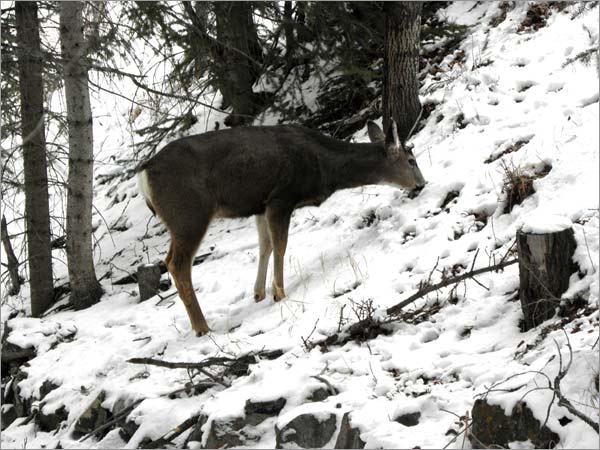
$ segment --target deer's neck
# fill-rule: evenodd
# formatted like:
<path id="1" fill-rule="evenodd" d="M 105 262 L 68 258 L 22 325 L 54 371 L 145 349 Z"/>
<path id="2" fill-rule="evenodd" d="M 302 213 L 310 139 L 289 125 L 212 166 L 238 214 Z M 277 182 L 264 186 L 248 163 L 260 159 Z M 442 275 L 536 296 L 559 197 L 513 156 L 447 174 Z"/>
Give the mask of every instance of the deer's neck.
<path id="1" fill-rule="evenodd" d="M 337 190 L 385 182 L 385 176 L 387 165 L 387 160 L 383 146 L 379 144 L 357 143 L 344 143 L 337 148 L 328 152 L 327 167 L 323 174 L 323 183 L 324 187 L 333 193 Z"/>

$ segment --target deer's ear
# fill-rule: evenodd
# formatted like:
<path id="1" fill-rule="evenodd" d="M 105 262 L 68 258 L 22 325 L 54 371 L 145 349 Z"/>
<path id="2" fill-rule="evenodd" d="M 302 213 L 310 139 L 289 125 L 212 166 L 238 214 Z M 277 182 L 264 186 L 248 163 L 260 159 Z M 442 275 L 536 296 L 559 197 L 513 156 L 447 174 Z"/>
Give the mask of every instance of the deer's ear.
<path id="1" fill-rule="evenodd" d="M 391 119 L 387 134 L 386 133 L 385 141 L 386 147 L 388 151 L 395 152 L 399 151 L 402 147 L 399 138 L 396 124 L 394 120 L 395 119 Z"/>
<path id="2" fill-rule="evenodd" d="M 385 140 L 385 136 L 383 132 L 379 126 L 374 122 L 369 120 L 367 123 L 367 129 L 369 138 L 372 143 L 383 143 Z"/>

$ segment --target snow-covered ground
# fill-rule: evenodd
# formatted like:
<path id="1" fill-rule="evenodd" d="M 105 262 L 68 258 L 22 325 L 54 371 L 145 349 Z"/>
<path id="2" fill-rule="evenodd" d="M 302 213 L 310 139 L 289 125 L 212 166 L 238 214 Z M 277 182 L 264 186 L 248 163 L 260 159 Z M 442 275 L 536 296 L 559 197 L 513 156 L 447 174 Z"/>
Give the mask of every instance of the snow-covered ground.
<path id="1" fill-rule="evenodd" d="M 599 141 L 598 75 L 596 65 L 577 62 L 562 67 L 569 58 L 598 45 L 598 9 L 572 20 L 569 11 L 553 12 L 541 30 L 516 32 L 526 13 L 527 3 L 519 3 L 497 27 L 490 27 L 490 21 L 501 12 L 497 3 L 456 2 L 444 11 L 448 19 L 472 27 L 462 46 L 465 64 L 449 67 L 442 83 L 426 78 L 422 100 L 438 103 L 423 129 L 411 140 L 428 185 L 415 199 L 390 186 L 370 186 L 336 193 L 321 206 L 296 210 L 292 219 L 286 262 L 286 300 L 253 302 L 253 285 L 259 257 L 254 219 L 216 220 L 198 250 L 211 256 L 192 270 L 195 288 L 212 333 L 199 338 L 192 333 L 185 310 L 175 294 L 162 302 L 156 297 L 140 304 L 136 285 L 114 285 L 110 282 L 136 270 L 137 265 L 165 257 L 169 236 L 138 195 L 135 179 L 97 185 L 96 198 L 99 246 L 97 270 L 106 292 L 100 303 L 84 311 L 61 311 L 40 319 L 18 317 L 10 321 L 9 343 L 36 347 L 37 357 L 29 362 L 26 379 L 20 383 L 22 395 L 39 398 L 39 388 L 46 379 L 60 386 L 44 398 L 45 413 L 65 405 L 69 412 L 66 425 L 56 433 L 36 432 L 34 423 L 17 419 L 2 435 L 2 447 L 109 447 L 135 448 L 144 437 L 156 439 L 190 417 L 203 411 L 211 420 L 243 416 L 246 400 L 288 399 L 282 412 L 260 424 L 261 439 L 247 444 L 255 448 L 275 447 L 275 425 L 303 412 L 351 411 L 352 425 L 358 427 L 368 448 L 441 448 L 450 442 L 457 417 L 471 410 L 475 399 L 492 385 L 522 372 L 502 386 L 512 392 L 490 393 L 487 401 L 502 405 L 508 413 L 520 398 L 545 380 L 535 370 L 554 378 L 558 371 L 557 342 L 565 355 L 567 338 L 573 350 L 573 363 L 562 384 L 563 392 L 586 415 L 598 418 L 598 394 L 593 385 L 598 373 Z M 566 298 L 583 297 L 592 308 L 591 314 L 576 318 L 561 328 L 550 328 L 540 337 L 543 326 L 560 322 L 559 317 L 523 334 L 519 329 L 518 268 L 513 264 L 500 273 L 488 273 L 457 288 L 457 301 L 448 302 L 449 288 L 416 302 L 409 310 L 440 302 L 442 307 L 417 325 L 395 320 L 392 333 L 361 343 L 308 349 L 303 340 L 318 341 L 338 331 L 339 321 L 354 323 L 356 305 L 372 300 L 376 315 L 414 293 L 422 280 L 439 281 L 442 268 L 463 267 L 483 267 L 507 254 L 520 227 L 543 228 L 557 222 L 572 224 L 578 244 L 575 255 L 582 277 L 574 275 Z M 171 361 L 199 361 L 207 357 L 280 349 L 284 356 L 251 365 L 251 375 L 234 379 L 230 388 L 214 387 L 197 396 L 170 399 L 164 395 L 189 381 L 186 370 L 129 364 L 129 357 L 150 357 Z M 145 399 L 129 415 L 140 427 L 128 444 L 113 431 L 101 441 L 78 442 L 69 435 L 75 422 L 100 391 L 107 393 L 103 406 L 111 410 L 117 400 Z M 110 149 L 99 156 L 106 161 L 111 153 L 127 160 L 127 117 L 131 106 L 121 101 L 112 114 L 97 102 L 96 112 L 110 116 L 96 122 L 96 139 Z M 554 403 L 546 426 L 559 435 L 561 448 L 597 448 L 599 436 L 587 425 Z M 507 214 L 503 214 L 503 161 L 533 175 L 552 168 L 534 181 L 535 193 Z M 524 398 L 536 417 L 543 423 L 552 392 L 535 389 Z M 322 402 L 306 404 L 306 397 L 321 383 L 314 376 L 325 378 L 340 391 Z M 393 420 L 399 415 L 420 411 L 419 424 L 410 428 Z M 98 173 L 118 172 L 128 167 L 111 160 Z M 486 163 L 518 141 L 527 142 L 518 150 Z M 459 196 L 442 209 L 441 204 L 452 190 Z M 199 120 L 198 133 L 216 119 Z M 365 129 L 355 134 L 356 141 L 367 141 Z M 564 427 L 558 420 L 565 416 L 573 420 Z M 1 310 L 5 318 L 11 310 L 6 303 Z M 465 128 L 456 127 L 460 114 Z M 449 446 L 461 447 L 462 437 Z M 73 340 L 63 337 L 76 332 Z"/>

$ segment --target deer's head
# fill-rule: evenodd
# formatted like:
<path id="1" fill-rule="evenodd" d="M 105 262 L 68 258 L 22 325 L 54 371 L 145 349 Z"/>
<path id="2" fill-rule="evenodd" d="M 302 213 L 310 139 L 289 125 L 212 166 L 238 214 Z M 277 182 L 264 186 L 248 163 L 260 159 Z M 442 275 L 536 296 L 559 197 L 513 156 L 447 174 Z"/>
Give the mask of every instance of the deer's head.
<path id="1" fill-rule="evenodd" d="M 392 118 L 388 131 L 385 135 L 379 126 L 370 120 L 367 125 L 368 133 L 371 142 L 380 144 L 384 146 L 387 160 L 388 168 L 386 175 L 386 181 L 394 185 L 411 190 L 421 190 L 424 186 L 426 182 L 419 168 L 413 152 L 402 144 L 399 138 L 395 121 Z"/>

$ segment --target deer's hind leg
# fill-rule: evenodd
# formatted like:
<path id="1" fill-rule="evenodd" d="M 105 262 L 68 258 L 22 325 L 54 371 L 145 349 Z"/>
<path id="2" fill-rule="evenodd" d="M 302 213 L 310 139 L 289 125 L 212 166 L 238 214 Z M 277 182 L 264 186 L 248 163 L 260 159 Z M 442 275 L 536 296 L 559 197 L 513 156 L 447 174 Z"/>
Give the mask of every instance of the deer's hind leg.
<path id="1" fill-rule="evenodd" d="M 265 215 L 273 248 L 274 258 L 274 277 L 272 286 L 273 292 L 273 297 L 276 302 L 282 300 L 285 296 L 283 271 L 285 253 L 287 245 L 289 224 L 292 211 L 283 208 L 279 208 L 275 205 L 269 205 L 266 210 Z"/>
<path id="2" fill-rule="evenodd" d="M 259 240 L 259 259 L 258 270 L 254 287 L 254 299 L 257 303 L 266 297 L 266 291 L 265 287 L 268 268 L 269 259 L 272 252 L 272 245 L 267 222 L 264 215 L 256 215 L 255 217 Z"/>
<path id="3" fill-rule="evenodd" d="M 198 302 L 192 282 L 191 274 L 193 258 L 210 223 L 210 215 L 204 215 L 194 214 L 194 217 L 185 217 L 181 213 L 177 216 L 179 220 L 166 223 L 171 235 L 171 242 L 169 251 L 165 260 L 167 268 L 174 280 L 177 290 L 186 310 L 192 327 L 197 335 L 207 334 L 210 330 Z"/>

